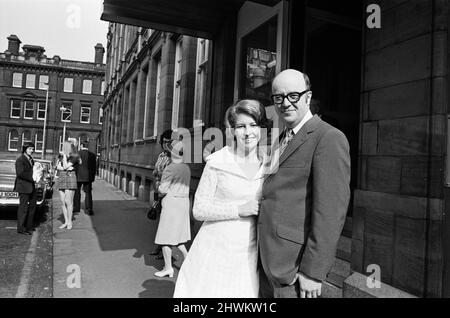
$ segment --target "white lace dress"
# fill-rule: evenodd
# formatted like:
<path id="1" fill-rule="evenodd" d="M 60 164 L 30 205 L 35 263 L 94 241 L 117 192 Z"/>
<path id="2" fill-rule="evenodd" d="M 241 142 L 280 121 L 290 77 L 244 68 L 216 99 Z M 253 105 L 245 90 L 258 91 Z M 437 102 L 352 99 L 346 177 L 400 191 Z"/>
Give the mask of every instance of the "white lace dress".
<path id="1" fill-rule="evenodd" d="M 236 161 L 232 152 L 228 146 L 208 157 L 195 197 L 193 212 L 195 218 L 204 222 L 199 231 L 179 272 L 174 293 L 174 298 L 214 298 L 225 297 L 254 298 L 258 296 L 257 250 L 255 217 L 241 218 L 238 214 L 238 207 L 252 199 L 259 199 L 261 195 L 261 188 L 263 180 L 263 168 L 252 178 L 247 177 Z"/>

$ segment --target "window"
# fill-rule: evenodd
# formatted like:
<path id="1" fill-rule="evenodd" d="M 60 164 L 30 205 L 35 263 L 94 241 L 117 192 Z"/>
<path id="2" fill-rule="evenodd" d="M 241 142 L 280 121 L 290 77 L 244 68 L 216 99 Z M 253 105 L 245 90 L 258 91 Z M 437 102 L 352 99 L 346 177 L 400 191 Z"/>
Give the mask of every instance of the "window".
<path id="1" fill-rule="evenodd" d="M 31 131 L 27 130 L 25 130 L 22 134 L 22 146 L 23 146 L 25 142 L 32 142 L 31 133 Z"/>
<path id="2" fill-rule="evenodd" d="M 38 102 L 37 103 L 37 119 L 40 120 L 45 120 L 46 104 L 44 101 L 40 101 Z"/>
<path id="3" fill-rule="evenodd" d="M 19 135 L 17 131 L 15 130 L 11 130 L 8 135 L 8 150 L 11 151 L 17 151 L 19 146 Z"/>
<path id="4" fill-rule="evenodd" d="M 205 39 L 198 39 L 197 50 L 197 67 L 195 93 L 194 114 L 193 127 L 202 126 L 204 125 L 204 117 L 206 101 L 206 91 L 207 81 L 209 45 L 209 41 Z"/>
<path id="5" fill-rule="evenodd" d="M 83 80 L 83 86 L 82 93 L 85 94 L 91 94 L 92 90 L 92 80 Z"/>
<path id="6" fill-rule="evenodd" d="M 102 81 L 101 84 L 101 90 L 100 94 L 103 95 L 104 95 L 105 89 L 105 81 Z"/>
<path id="7" fill-rule="evenodd" d="M 42 131 L 38 131 L 35 136 L 35 152 L 40 153 L 42 153 L 43 149 L 43 133 Z"/>
<path id="8" fill-rule="evenodd" d="M 63 104 L 63 106 L 61 110 L 61 121 L 64 122 L 71 122 L 72 109 L 72 105 L 70 104 Z"/>
<path id="9" fill-rule="evenodd" d="M 16 87 L 22 87 L 22 73 L 13 73 L 13 85 L 11 86 Z"/>
<path id="10" fill-rule="evenodd" d="M 100 106 L 99 111 L 99 124 L 102 124 L 103 122 L 103 110 Z"/>
<path id="11" fill-rule="evenodd" d="M 175 60 L 174 83 L 173 103 L 172 110 L 172 121 L 171 126 L 172 130 L 177 130 L 178 126 L 179 106 L 180 98 L 181 74 L 182 52 L 182 40 L 181 38 L 176 42 Z"/>
<path id="12" fill-rule="evenodd" d="M 73 78 L 64 78 L 64 92 L 73 92 Z"/>
<path id="13" fill-rule="evenodd" d="M 34 119 L 34 102 L 32 101 L 27 100 L 25 101 L 24 102 L 24 118 L 27 119 Z"/>
<path id="14" fill-rule="evenodd" d="M 83 123 L 90 123 L 91 108 L 92 107 L 84 105 L 86 106 L 82 106 L 81 109 L 80 122 Z"/>
<path id="15" fill-rule="evenodd" d="M 160 89 L 161 65 L 161 60 L 160 57 L 157 61 L 157 65 L 156 82 L 156 94 L 155 98 L 154 125 L 154 136 L 158 136 L 158 119 L 159 107 L 160 93 Z"/>
<path id="16" fill-rule="evenodd" d="M 11 106 L 10 117 L 13 118 L 20 118 L 21 116 L 21 101 L 17 99 L 12 99 L 11 102 Z"/>
<path id="17" fill-rule="evenodd" d="M 49 78 L 49 76 L 45 75 L 40 75 L 39 78 L 39 89 L 44 90 L 46 90 L 48 86 Z"/>
<path id="18" fill-rule="evenodd" d="M 256 99 L 260 101 L 266 106 L 273 104 L 270 97 L 271 93 L 271 83 L 275 75 L 277 63 L 279 63 L 276 58 L 277 46 L 277 17 L 270 20 L 242 38 L 241 57 L 241 70 L 239 94 L 240 99 L 248 98 L 249 99 Z"/>
<path id="19" fill-rule="evenodd" d="M 35 89 L 36 83 L 35 84 L 36 76 L 35 74 L 27 74 L 26 77 L 26 88 Z"/>

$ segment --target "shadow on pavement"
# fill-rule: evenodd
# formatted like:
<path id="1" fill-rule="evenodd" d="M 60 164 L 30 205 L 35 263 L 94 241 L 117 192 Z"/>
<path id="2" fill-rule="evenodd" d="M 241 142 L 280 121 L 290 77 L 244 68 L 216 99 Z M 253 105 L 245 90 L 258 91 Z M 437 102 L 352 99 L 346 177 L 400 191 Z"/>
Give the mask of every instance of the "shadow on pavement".
<path id="1" fill-rule="evenodd" d="M 173 281 L 166 280 L 148 279 L 141 285 L 145 290 L 139 293 L 139 298 L 167 298 L 172 297 L 174 291 L 175 285 Z"/>

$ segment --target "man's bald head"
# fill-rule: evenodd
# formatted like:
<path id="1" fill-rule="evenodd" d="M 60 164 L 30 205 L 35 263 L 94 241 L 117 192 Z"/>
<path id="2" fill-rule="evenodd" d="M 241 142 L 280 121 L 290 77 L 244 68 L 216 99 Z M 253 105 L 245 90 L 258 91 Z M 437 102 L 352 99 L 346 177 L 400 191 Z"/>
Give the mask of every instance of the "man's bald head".
<path id="1" fill-rule="evenodd" d="M 286 86 L 285 83 L 290 83 L 291 85 L 294 84 L 299 86 L 299 90 L 303 91 L 304 90 L 310 90 L 311 88 L 309 77 L 305 74 L 297 70 L 293 69 L 288 69 L 279 73 L 274 79 L 272 83 L 272 92 L 274 89 L 274 87 Z"/>

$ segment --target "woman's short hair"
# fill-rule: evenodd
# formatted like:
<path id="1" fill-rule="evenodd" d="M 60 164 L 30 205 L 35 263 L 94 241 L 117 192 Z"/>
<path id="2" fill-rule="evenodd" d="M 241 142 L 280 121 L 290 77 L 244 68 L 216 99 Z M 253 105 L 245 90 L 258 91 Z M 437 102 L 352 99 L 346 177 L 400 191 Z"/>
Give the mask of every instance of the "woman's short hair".
<path id="1" fill-rule="evenodd" d="M 265 108 L 259 101 L 251 99 L 244 99 L 237 102 L 228 108 L 225 115 L 225 124 L 226 128 L 235 128 L 236 122 L 238 115 L 242 114 L 246 115 L 250 117 L 254 120 L 256 124 L 264 128 L 268 128 L 268 120 L 267 120 Z"/>
<path id="2" fill-rule="evenodd" d="M 164 131 L 160 137 L 160 141 L 159 141 L 162 148 L 163 144 L 163 140 L 166 139 L 172 139 L 172 133 L 173 133 L 172 129 L 167 129 L 169 130 Z"/>

